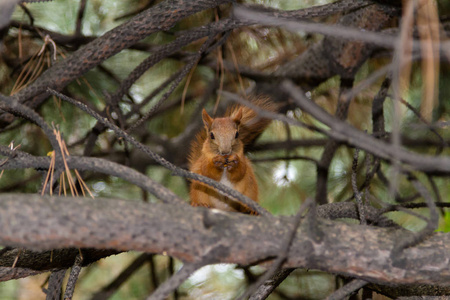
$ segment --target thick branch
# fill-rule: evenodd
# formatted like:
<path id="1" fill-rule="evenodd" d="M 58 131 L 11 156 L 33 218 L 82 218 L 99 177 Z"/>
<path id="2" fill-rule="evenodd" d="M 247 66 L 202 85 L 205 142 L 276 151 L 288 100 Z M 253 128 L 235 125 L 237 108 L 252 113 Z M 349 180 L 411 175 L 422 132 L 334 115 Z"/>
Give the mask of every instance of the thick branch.
<path id="1" fill-rule="evenodd" d="M 165 253 L 187 262 L 192 262 L 208 253 L 217 253 L 211 262 L 235 263 L 246 265 L 274 258 L 278 255 L 283 238 L 287 233 L 292 218 L 284 217 L 272 219 L 222 212 L 200 208 L 182 207 L 163 204 L 149 204 L 119 200 L 48 197 L 15 194 L 2 196 L 0 203 L 0 244 L 38 250 L 72 247 L 142 251 L 156 253 Z M 313 268 L 383 284 L 449 284 L 450 250 L 447 246 L 450 242 L 450 234 L 436 233 L 421 244 L 405 250 L 398 259 L 391 256 L 395 241 L 400 234 L 404 236 L 410 234 L 403 230 L 351 225 L 336 221 L 321 220 L 317 223 L 324 235 L 321 243 L 316 243 L 306 233 L 306 224 L 301 225 L 292 244 L 284 267 L 294 267 Z"/>

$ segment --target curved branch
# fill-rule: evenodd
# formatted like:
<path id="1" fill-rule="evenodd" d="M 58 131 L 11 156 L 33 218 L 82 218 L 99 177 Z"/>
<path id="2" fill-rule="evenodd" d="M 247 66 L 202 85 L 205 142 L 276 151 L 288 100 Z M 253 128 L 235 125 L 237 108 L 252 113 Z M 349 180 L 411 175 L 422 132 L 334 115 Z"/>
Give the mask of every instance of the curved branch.
<path id="1" fill-rule="evenodd" d="M 143 174 L 133 169 L 101 158 L 96 158 L 72 156 L 68 156 L 66 159 L 69 168 L 81 171 L 90 171 L 97 172 L 121 178 L 138 186 L 144 190 L 154 195 L 163 202 L 172 204 L 187 205 L 187 202 L 182 199 L 170 190 L 166 188 L 162 185 L 152 180 Z M 44 169 L 48 169 L 50 164 L 50 157 L 36 157 L 21 151 L 16 150 L 14 151 L 10 150 L 6 147 L 0 145 L 0 154 L 7 155 L 11 157 L 0 166 L 0 170 L 11 169 L 23 169 L 27 168 Z"/>
<path id="2" fill-rule="evenodd" d="M 427 155 L 422 155 L 411 152 L 405 149 L 398 149 L 392 145 L 376 139 L 371 136 L 332 116 L 312 101 L 306 99 L 302 91 L 290 81 L 283 81 L 282 88 L 293 98 L 295 102 L 301 109 L 315 117 L 318 120 L 332 129 L 328 131 L 323 131 L 330 137 L 338 141 L 344 142 L 364 150 L 374 155 L 386 160 L 392 160 L 395 156 L 400 162 L 408 164 L 415 169 L 424 173 L 440 175 L 450 174 L 450 158 L 446 157 L 438 157 Z M 297 126 L 296 121 L 292 120 L 292 123 Z"/>

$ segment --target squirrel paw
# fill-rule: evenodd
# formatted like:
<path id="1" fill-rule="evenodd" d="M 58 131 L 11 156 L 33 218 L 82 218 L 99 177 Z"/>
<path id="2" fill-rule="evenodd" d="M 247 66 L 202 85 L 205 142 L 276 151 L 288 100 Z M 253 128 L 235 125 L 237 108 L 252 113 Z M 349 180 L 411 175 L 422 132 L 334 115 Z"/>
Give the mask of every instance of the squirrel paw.
<path id="1" fill-rule="evenodd" d="M 229 170 L 237 166 L 239 162 L 239 159 L 237 155 L 235 154 L 233 154 L 226 158 L 226 160 L 225 165 L 224 165 L 227 170 Z"/>
<path id="2" fill-rule="evenodd" d="M 213 162 L 217 169 L 218 168 L 224 170 L 228 170 L 232 169 L 237 166 L 238 162 L 239 164 L 239 159 L 237 155 L 235 154 L 231 154 L 233 155 L 217 155 L 217 156 L 213 158 Z"/>
<path id="3" fill-rule="evenodd" d="M 218 155 L 213 158 L 213 162 L 216 167 L 221 169 L 225 169 L 229 170 L 237 166 L 239 162 L 239 159 L 237 155 L 235 154 L 231 154 L 233 155 L 228 155 L 222 156 L 224 155 Z"/>
<path id="4" fill-rule="evenodd" d="M 213 158 L 213 162 L 216 167 L 222 169 L 224 169 L 226 164 L 226 158 L 224 156 L 218 155 Z"/>

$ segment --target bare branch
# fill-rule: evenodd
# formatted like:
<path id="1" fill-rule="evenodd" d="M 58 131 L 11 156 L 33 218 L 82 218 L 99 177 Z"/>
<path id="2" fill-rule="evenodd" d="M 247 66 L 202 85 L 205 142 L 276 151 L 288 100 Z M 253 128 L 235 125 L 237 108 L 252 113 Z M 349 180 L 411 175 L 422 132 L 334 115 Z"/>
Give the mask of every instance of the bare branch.
<path id="1" fill-rule="evenodd" d="M 68 166 L 72 169 L 76 169 L 82 171 L 93 171 L 118 177 L 128 181 L 136 185 L 154 195 L 163 202 L 181 205 L 188 204 L 182 199 L 170 190 L 141 173 L 128 167 L 100 158 L 95 158 L 70 156 L 66 158 Z M 48 169 L 50 164 L 50 157 L 35 157 L 21 151 L 11 151 L 6 147 L 0 145 L 0 153 L 13 158 L 8 159 L 4 164 L 0 166 L 0 169 L 23 169 L 27 168 L 44 169 Z M 61 163 L 56 167 L 61 167 L 62 163 Z"/>
<path id="2" fill-rule="evenodd" d="M 144 253 L 137 258 L 124 270 L 109 284 L 101 289 L 101 290 L 95 293 L 91 298 L 93 300 L 100 300 L 109 298 L 113 293 L 117 291 L 120 286 L 138 269 L 146 262 L 148 261 L 151 256 L 150 254 Z"/>
<path id="3" fill-rule="evenodd" d="M 273 283 L 272 277 L 279 278 L 278 273 L 284 274 L 286 272 L 280 269 L 280 268 L 287 258 L 290 247 L 306 210 L 312 205 L 313 199 L 307 199 L 301 206 L 294 218 L 290 229 L 282 244 L 280 245 L 280 249 L 279 254 L 268 270 L 254 283 L 237 299 L 239 300 L 243 300 L 248 298 L 252 298 L 253 293 L 257 292 L 260 286 L 267 287 L 266 281 L 270 280 L 269 281 Z"/>
<path id="4" fill-rule="evenodd" d="M 188 1 L 177 0 L 173 1 L 163 1 L 111 30 L 74 53 L 69 57 L 46 71 L 32 84 L 15 95 L 15 98 L 22 100 L 29 99 L 42 93 L 46 93 L 48 86 L 59 90 L 78 77 L 120 51 L 129 47 L 152 33 L 171 28 L 177 22 L 182 19 L 199 11 L 230 2 L 227 0 L 214 0 Z"/>
<path id="5" fill-rule="evenodd" d="M 52 272 L 49 279 L 48 285 L 48 289 L 44 290 L 47 296 L 46 295 L 46 300 L 56 300 L 60 299 L 61 291 L 62 287 L 62 283 L 64 279 L 67 269 L 62 269 L 64 270 L 60 270 Z"/>
<path id="6" fill-rule="evenodd" d="M 367 284 L 367 282 L 363 280 L 362 280 L 357 279 L 353 280 L 334 292 L 325 299 L 328 300 L 338 300 L 343 299 L 347 296 L 351 295 L 351 294 L 356 292 Z"/>
<path id="7" fill-rule="evenodd" d="M 417 170 L 427 173 L 441 175 L 450 174 L 450 158 L 446 157 L 438 157 L 426 155 L 420 155 L 401 148 L 398 149 L 392 145 L 376 139 L 335 118 L 318 106 L 312 101 L 307 99 L 299 88 L 289 81 L 284 81 L 283 87 L 295 101 L 298 106 L 308 113 L 312 115 L 317 119 L 331 128 L 331 130 L 324 132 L 329 136 L 334 139 L 354 146 L 362 149 L 374 155 L 386 160 L 391 160 L 394 156 L 395 151 L 400 162 L 407 164 Z M 292 123 L 297 124 L 294 120 Z"/>
<path id="8" fill-rule="evenodd" d="M 64 300 L 70 300 L 72 299 L 75 288 L 76 283 L 78 279 L 79 274 L 81 270 L 83 258 L 80 253 L 75 259 L 74 265 L 72 266 L 71 270 L 64 295 Z M 81 249 L 80 252 L 81 254 Z"/>
<path id="9" fill-rule="evenodd" d="M 0 203 L 0 245 L 15 246 L 38 250 L 71 247 L 94 247 L 100 249 L 133 250 L 168 254 L 189 263 L 212 253 L 216 254 L 208 257 L 210 263 L 233 263 L 247 265 L 277 257 L 280 245 L 289 230 L 292 218 L 283 217 L 271 219 L 198 208 L 173 206 L 165 204 L 134 203 L 132 207 L 128 201 L 109 199 L 87 199 L 68 197 L 53 197 L 15 194 L 2 196 Z M 400 265 L 391 256 L 399 230 L 352 225 L 341 222 L 320 219 L 317 223 L 324 236 L 321 243 L 316 243 L 306 233 L 308 224 L 302 224 L 296 234 L 283 268 L 313 268 L 377 283 L 394 284 L 428 284 L 447 285 L 450 279 L 446 271 L 450 266 L 450 251 L 446 246 L 450 241 L 450 233 L 435 233 L 419 244 L 403 251 Z M 401 230 L 403 236 L 412 235 L 408 231 Z"/>
<path id="10" fill-rule="evenodd" d="M 357 147 L 355 150 L 352 167 L 351 182 L 354 195 L 358 208 L 360 223 L 363 225 L 367 225 L 367 223 L 365 215 L 365 206 L 362 199 L 362 193 L 358 190 L 357 181 L 357 166 L 358 162 L 359 150 Z"/>

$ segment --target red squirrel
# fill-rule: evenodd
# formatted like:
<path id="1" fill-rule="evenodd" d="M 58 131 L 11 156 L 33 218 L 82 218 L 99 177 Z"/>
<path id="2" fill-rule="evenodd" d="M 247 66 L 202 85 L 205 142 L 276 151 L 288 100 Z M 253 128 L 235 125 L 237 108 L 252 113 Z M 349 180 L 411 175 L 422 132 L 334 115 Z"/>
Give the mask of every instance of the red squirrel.
<path id="1" fill-rule="evenodd" d="M 227 110 L 224 117 L 212 118 L 203 108 L 202 117 L 205 128 L 198 134 L 191 144 L 191 150 L 189 158 L 189 168 L 192 172 L 206 176 L 236 190 L 258 203 L 258 184 L 250 161 L 244 154 L 244 147 L 257 138 L 270 123 L 272 119 L 262 118 L 253 110 L 245 106 L 237 105 Z M 215 190 L 207 185 L 197 181 L 192 181 L 190 188 L 191 206 L 201 206 L 223 210 L 256 214 L 247 207 L 227 197 L 220 194 Z M 276 111 L 278 106 L 267 98 L 257 98 L 251 102 L 265 110 Z"/>

